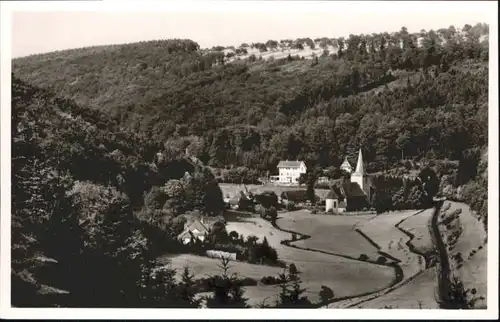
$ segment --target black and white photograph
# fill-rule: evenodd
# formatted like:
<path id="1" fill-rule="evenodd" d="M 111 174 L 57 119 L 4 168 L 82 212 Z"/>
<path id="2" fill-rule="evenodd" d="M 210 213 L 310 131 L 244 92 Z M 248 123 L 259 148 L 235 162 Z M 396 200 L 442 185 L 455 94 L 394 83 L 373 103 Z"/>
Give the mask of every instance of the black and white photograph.
<path id="1" fill-rule="evenodd" d="M 310 319 L 383 318 L 387 319 L 498 318 L 498 2 L 487 1 L 137 1 L 1 1 L 1 316 L 7 318 L 209 318 L 240 319 L 301 318 Z"/>

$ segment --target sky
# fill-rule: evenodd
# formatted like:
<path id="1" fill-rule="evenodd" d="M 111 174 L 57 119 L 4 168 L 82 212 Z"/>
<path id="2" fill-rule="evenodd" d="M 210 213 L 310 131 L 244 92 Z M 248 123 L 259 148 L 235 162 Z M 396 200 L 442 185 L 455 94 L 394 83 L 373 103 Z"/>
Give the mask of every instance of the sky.
<path id="1" fill-rule="evenodd" d="M 473 25 L 478 22 L 492 23 L 492 2 L 412 2 L 363 2 L 329 1 L 306 3 L 296 1 L 285 3 L 270 1 L 258 3 L 247 1 L 207 1 L 193 3 L 189 1 L 182 3 L 168 1 L 139 3 L 123 1 L 88 2 L 57 4 L 50 7 L 31 2 L 12 11 L 11 53 L 13 58 L 44 52 L 97 45 L 116 44 L 167 38 L 190 38 L 203 47 L 239 45 L 243 42 L 264 42 L 270 39 L 276 40 L 303 37 L 345 37 L 351 34 L 398 31 L 402 26 L 406 26 L 410 32 L 443 28 L 453 25 L 460 27 L 467 23 Z M 165 9 L 176 11 L 165 12 Z"/>

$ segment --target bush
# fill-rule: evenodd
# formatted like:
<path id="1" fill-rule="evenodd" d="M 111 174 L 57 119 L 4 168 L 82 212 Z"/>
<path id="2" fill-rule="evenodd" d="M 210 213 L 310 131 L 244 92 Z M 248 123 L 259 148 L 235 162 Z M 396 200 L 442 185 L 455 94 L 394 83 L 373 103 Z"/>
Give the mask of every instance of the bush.
<path id="1" fill-rule="evenodd" d="M 265 285 L 275 285 L 280 284 L 284 281 L 281 278 L 273 276 L 265 276 L 261 279 L 261 283 Z"/>
<path id="2" fill-rule="evenodd" d="M 383 264 L 387 263 L 387 258 L 386 258 L 383 256 L 379 256 L 376 261 L 379 264 Z"/>
<path id="3" fill-rule="evenodd" d="M 311 212 L 311 214 L 317 214 L 317 210 L 316 209 L 312 209 Z"/>
<path id="4" fill-rule="evenodd" d="M 247 277 L 245 277 L 240 280 L 239 281 L 240 285 L 243 286 L 254 286 L 258 285 L 258 284 L 257 280 Z"/>
<path id="5" fill-rule="evenodd" d="M 359 260 L 366 261 L 367 261 L 369 257 L 365 254 L 362 254 L 359 256 Z"/>

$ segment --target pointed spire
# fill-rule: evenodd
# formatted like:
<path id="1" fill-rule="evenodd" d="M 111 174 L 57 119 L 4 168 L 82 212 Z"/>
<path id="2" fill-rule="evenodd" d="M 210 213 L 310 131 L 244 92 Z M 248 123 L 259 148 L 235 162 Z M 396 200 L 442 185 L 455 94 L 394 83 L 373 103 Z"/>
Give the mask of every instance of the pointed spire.
<path id="1" fill-rule="evenodd" d="M 363 174 L 364 172 L 364 168 L 362 154 L 361 150 L 360 148 L 357 163 L 357 164 L 355 172 L 358 173 Z"/>

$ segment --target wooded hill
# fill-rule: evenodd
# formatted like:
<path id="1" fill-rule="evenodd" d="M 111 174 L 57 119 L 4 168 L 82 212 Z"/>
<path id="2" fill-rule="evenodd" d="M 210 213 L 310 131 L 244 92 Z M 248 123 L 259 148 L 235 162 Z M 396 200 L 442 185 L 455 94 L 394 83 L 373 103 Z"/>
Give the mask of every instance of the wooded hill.
<path id="1" fill-rule="evenodd" d="M 310 167 L 338 165 L 347 154 L 353 164 L 361 146 L 369 171 L 384 171 L 400 164 L 402 158 L 417 161 L 458 160 L 458 170 L 449 174 L 442 190 L 466 186 L 461 190 L 448 193 L 466 200 L 486 219 L 488 102 L 488 28 L 484 24 L 410 34 L 404 28 L 398 33 L 355 36 L 331 42 L 339 47 L 334 54 L 325 53 L 310 60 L 289 56 L 282 59 L 229 58 L 219 50 L 202 50 L 192 40 L 167 40 L 77 49 L 13 59 L 12 106 L 12 197 L 14 305 L 41 305 L 40 294 L 74 294 L 64 303 L 82 306 L 105 305 L 113 307 L 141 302 L 144 306 L 159 305 L 140 277 L 154 269 L 153 258 L 160 250 L 155 249 L 148 232 L 159 227 L 173 237 L 183 227 L 178 215 L 194 210 L 217 217 L 223 210 L 222 196 L 214 177 L 204 164 L 216 167 L 242 166 L 263 171 L 274 171 L 279 159 L 304 159 Z M 58 304 L 63 300 L 47 300 Z"/>
<path id="2" fill-rule="evenodd" d="M 336 53 L 323 55 L 310 60 L 290 56 L 282 59 L 256 60 L 251 59 L 229 60 L 220 49 L 202 50 L 192 40 L 163 40 L 121 45 L 85 48 L 19 58 L 13 61 L 13 72 L 19 78 L 32 84 L 50 89 L 59 95 L 110 115 L 122 130 L 126 128 L 158 146 L 176 147 L 183 151 L 188 147 L 190 152 L 209 165 L 218 167 L 241 166 L 273 171 L 279 159 L 303 159 L 311 166 L 339 166 L 346 154 L 354 163 L 357 150 L 361 147 L 370 171 L 386 170 L 402 158 L 420 159 L 426 156 L 439 159 L 459 160 L 465 151 L 485 146 L 487 129 L 488 57 L 488 27 L 480 24 L 473 27 L 466 25 L 462 29 L 450 28 L 409 34 L 404 27 L 399 32 L 368 35 L 351 35 L 346 39 L 335 39 Z M 300 39 L 295 42 L 311 45 L 307 39 Z"/>

